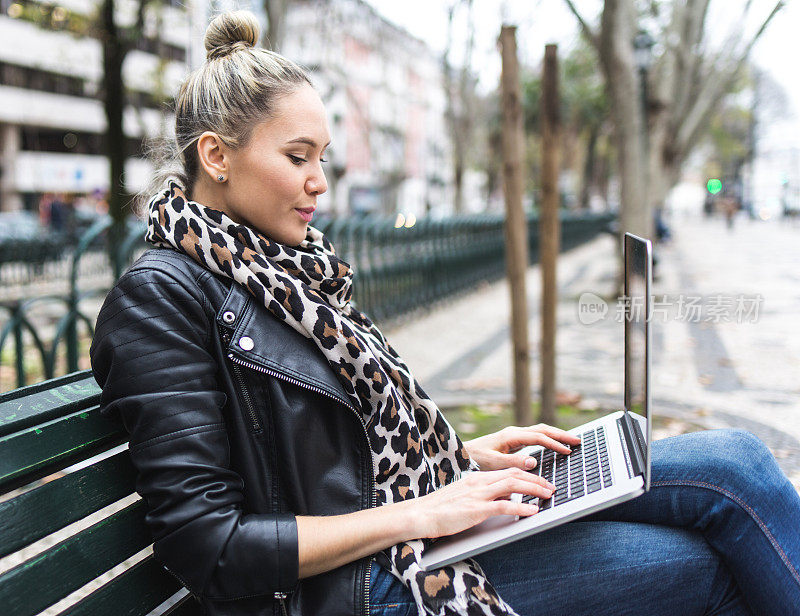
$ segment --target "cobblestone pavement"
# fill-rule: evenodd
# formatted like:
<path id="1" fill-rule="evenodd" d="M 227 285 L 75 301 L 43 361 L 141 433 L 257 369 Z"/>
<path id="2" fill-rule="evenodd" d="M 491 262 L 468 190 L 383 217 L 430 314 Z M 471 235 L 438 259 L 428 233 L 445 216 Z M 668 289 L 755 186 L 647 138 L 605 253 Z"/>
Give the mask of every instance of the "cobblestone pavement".
<path id="1" fill-rule="evenodd" d="M 766 442 L 791 480 L 800 490 L 800 327 L 793 323 L 800 303 L 800 227 L 776 222 L 737 220 L 732 230 L 726 229 L 722 220 L 690 217 L 671 221 L 674 240 L 656 248 L 657 264 L 653 289 L 657 308 L 653 316 L 651 388 L 655 413 L 703 428 L 742 427 L 753 431 Z M 474 403 L 509 402 L 512 394 L 511 348 L 509 337 L 509 288 L 503 279 L 441 304 L 432 311 L 385 327 L 385 333 L 430 396 L 442 407 Z M 616 240 L 605 234 L 560 256 L 558 268 L 559 292 L 557 347 L 557 390 L 581 395 L 581 406 L 611 408 L 621 405 L 623 393 L 623 327 L 614 286 Z M 536 396 L 539 388 L 540 268 L 533 265 L 527 272 L 532 388 Z M 579 299 L 583 293 L 592 293 L 607 301 L 608 314 L 593 324 L 582 324 L 578 314 Z"/>
<path id="2" fill-rule="evenodd" d="M 661 307 L 653 320 L 653 403 L 655 414 L 672 419 L 678 430 L 689 428 L 741 427 L 752 431 L 765 441 L 793 482 L 800 490 L 800 329 L 794 322 L 800 298 L 800 226 L 739 220 L 729 233 L 721 220 L 673 219 L 674 243 L 659 248 L 654 294 Z M 442 408 L 466 404 L 510 401 L 512 388 L 509 331 L 509 289 L 503 279 L 444 302 L 426 314 L 415 314 L 381 328 L 426 390 Z M 606 234 L 559 257 L 558 361 L 557 365 L 558 390 L 581 394 L 584 407 L 615 408 L 622 403 L 622 323 L 616 320 L 614 276 L 616 241 Z M 537 265 L 527 271 L 533 390 L 538 391 L 540 271 Z M 608 299 L 608 316 L 588 326 L 578 318 L 579 297 L 586 292 Z M 94 587 L 150 554 L 149 547 L 42 614 L 61 612 Z M 56 533 L 38 542 L 35 548 L 0 559 L 0 574 L 64 538 Z M 746 299 L 761 295 L 757 314 L 738 319 L 735 313 L 738 296 Z M 87 517 L 64 530 L 69 535 L 95 520 Z M 699 320 L 684 309 L 699 302 L 702 308 Z M 108 506 L 100 518 L 128 504 L 128 500 Z M 96 314 L 99 298 L 84 306 L 87 314 Z M 46 311 L 38 320 L 51 327 Z"/>

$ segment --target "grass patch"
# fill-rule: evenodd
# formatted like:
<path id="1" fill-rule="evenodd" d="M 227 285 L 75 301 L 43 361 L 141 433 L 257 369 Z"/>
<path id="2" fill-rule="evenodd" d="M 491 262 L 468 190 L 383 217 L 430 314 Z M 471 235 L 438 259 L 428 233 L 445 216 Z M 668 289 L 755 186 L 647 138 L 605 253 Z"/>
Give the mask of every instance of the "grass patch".
<path id="1" fill-rule="evenodd" d="M 512 405 L 496 403 L 481 405 L 468 405 L 442 410 L 445 416 L 463 440 L 467 440 L 497 431 L 507 426 L 515 424 Z M 585 409 L 570 405 L 559 405 L 556 409 L 556 417 L 555 426 L 567 430 L 593 420 L 613 410 L 601 408 L 595 409 Z M 538 423 L 540 405 L 538 401 L 531 404 L 533 423 Z"/>
<path id="2" fill-rule="evenodd" d="M 494 404 L 472 405 L 441 409 L 445 416 L 454 428 L 462 440 L 468 440 L 498 431 L 507 426 L 515 424 L 512 404 L 495 403 Z M 571 405 L 559 405 L 556 409 L 556 415 L 555 426 L 565 430 L 569 430 L 620 409 L 616 408 L 583 408 Z M 670 419 L 654 416 L 652 429 L 656 430 L 669 428 Z M 531 403 L 533 423 L 538 423 L 540 405 L 538 401 Z"/>

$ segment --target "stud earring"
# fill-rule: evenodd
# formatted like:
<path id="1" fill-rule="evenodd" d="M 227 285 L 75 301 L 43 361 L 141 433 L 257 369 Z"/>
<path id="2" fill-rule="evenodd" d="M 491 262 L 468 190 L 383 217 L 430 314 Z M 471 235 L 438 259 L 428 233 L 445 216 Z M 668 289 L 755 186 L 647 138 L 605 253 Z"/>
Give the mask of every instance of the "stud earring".
<path id="1" fill-rule="evenodd" d="M 219 182 L 223 182 L 225 179 L 226 178 L 222 175 L 218 175 L 217 178 L 217 179 Z"/>

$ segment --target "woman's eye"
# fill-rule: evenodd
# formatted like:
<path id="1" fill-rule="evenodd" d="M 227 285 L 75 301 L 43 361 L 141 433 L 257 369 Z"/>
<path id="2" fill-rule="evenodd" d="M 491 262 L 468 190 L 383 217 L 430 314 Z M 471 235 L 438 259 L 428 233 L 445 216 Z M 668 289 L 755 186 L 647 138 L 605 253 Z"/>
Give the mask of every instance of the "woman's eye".
<path id="1" fill-rule="evenodd" d="M 308 161 L 307 160 L 300 157 L 294 156 L 290 154 L 288 154 L 288 156 L 294 165 L 299 165 L 303 163 Z"/>
<path id="2" fill-rule="evenodd" d="M 328 161 L 327 159 L 322 159 L 321 157 L 320 162 L 325 163 L 329 162 Z"/>

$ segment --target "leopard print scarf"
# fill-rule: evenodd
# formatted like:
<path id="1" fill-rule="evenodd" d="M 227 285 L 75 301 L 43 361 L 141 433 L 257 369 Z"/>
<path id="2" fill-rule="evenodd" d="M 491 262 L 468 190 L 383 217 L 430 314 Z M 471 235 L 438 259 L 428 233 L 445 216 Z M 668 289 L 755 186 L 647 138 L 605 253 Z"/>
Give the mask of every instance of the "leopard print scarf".
<path id="1" fill-rule="evenodd" d="M 169 247 L 185 253 L 211 271 L 233 279 L 264 304 L 272 314 L 315 343 L 323 353 L 367 427 L 372 452 L 378 506 L 424 495 L 459 478 L 465 470 L 478 470 L 457 435 L 378 328 L 351 304 L 353 269 L 336 255 L 332 244 L 316 229 L 308 225 L 306 238 L 296 248 L 280 244 L 246 226 L 238 224 L 223 213 L 186 199 L 178 184 L 170 183 L 169 188 L 149 202 L 147 241 L 161 247 Z M 469 559 L 428 572 L 422 570 L 418 562 L 428 540 L 416 539 L 393 546 L 377 555 L 379 561 L 411 590 L 420 615 L 498 615 L 515 614 L 490 584 L 476 561 Z"/>

